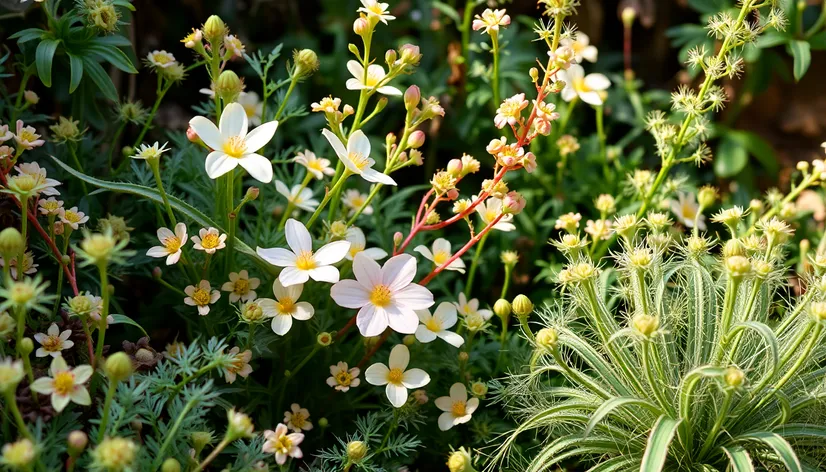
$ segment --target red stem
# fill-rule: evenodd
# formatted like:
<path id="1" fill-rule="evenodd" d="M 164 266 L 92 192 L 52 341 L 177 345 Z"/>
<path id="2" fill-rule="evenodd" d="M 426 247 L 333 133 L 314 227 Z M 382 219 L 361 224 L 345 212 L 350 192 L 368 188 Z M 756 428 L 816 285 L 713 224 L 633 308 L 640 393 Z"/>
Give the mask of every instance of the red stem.
<path id="1" fill-rule="evenodd" d="M 447 266 L 460 257 L 466 252 L 500 221 L 506 214 L 501 213 L 481 231 L 467 242 L 461 249 L 454 254 L 446 261 L 435 269 L 418 283 L 423 286 L 426 285 L 439 273 L 444 270 Z"/>

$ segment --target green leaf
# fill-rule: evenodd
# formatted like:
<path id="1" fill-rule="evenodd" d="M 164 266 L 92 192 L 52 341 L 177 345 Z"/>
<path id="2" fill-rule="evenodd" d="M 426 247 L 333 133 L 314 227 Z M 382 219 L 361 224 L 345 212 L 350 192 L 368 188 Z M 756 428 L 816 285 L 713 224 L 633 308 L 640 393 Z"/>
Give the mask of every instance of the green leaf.
<path id="1" fill-rule="evenodd" d="M 435 1 L 431 2 L 433 7 L 441 12 L 445 15 L 452 19 L 455 23 L 461 27 L 462 23 L 462 20 L 458 12 L 451 6 L 439 1 Z"/>
<path id="2" fill-rule="evenodd" d="M 682 420 L 676 420 L 663 414 L 657 421 L 651 431 L 643 458 L 640 467 L 640 471 L 649 472 L 662 471 L 665 463 L 670 445 Z"/>
<path id="3" fill-rule="evenodd" d="M 40 42 L 37 47 L 35 57 L 36 67 L 38 75 L 42 83 L 47 87 L 51 87 L 51 78 L 52 64 L 59 41 L 54 39 L 45 39 Z"/>
<path id="4" fill-rule="evenodd" d="M 689 5 L 694 9 L 704 14 L 715 14 L 720 11 L 731 7 L 730 3 L 726 0 L 688 0 Z"/>
<path id="5" fill-rule="evenodd" d="M 791 423 L 775 429 L 774 431 L 785 438 L 820 438 L 826 440 L 826 426 L 801 423 Z"/>
<path id="6" fill-rule="evenodd" d="M 128 73 L 135 74 L 138 72 L 125 53 L 116 47 L 107 45 L 97 44 L 92 44 L 86 49 L 90 52 L 105 60 L 122 71 Z"/>
<path id="7" fill-rule="evenodd" d="M 729 130 L 725 133 L 727 138 L 733 141 L 745 149 L 759 161 L 770 174 L 777 174 L 779 171 L 778 158 L 771 144 L 767 141 L 755 133 L 746 131 L 734 130 Z"/>
<path id="8" fill-rule="evenodd" d="M 163 206 L 163 200 L 158 190 L 135 184 L 104 181 L 84 174 L 67 165 L 54 156 L 50 156 L 57 165 L 73 176 L 87 183 L 107 190 L 134 195 L 150 200 Z M 223 233 L 227 233 L 220 225 L 191 205 L 171 195 L 167 195 L 171 207 L 175 210 L 203 227 L 214 227 Z M 241 240 L 236 238 L 235 247 L 238 251 L 246 255 L 263 269 L 272 275 L 277 275 L 277 269 L 262 258 L 249 246 Z"/>
<path id="9" fill-rule="evenodd" d="M 822 50 L 826 49 L 826 31 L 823 31 L 809 38 L 809 44 L 812 50 Z"/>
<path id="10" fill-rule="evenodd" d="M 679 391 L 679 409 L 680 417 L 688 417 L 691 404 L 691 394 L 697 382 L 704 378 L 721 378 L 724 374 L 726 370 L 720 367 L 708 366 L 702 366 L 692 370 L 683 377 Z"/>
<path id="11" fill-rule="evenodd" d="M 82 60 L 86 74 L 91 79 L 104 95 L 108 99 L 114 102 L 118 102 L 118 95 L 114 85 L 105 70 L 97 63 L 87 57 L 83 57 Z"/>
<path id="12" fill-rule="evenodd" d="M 779 364 L 779 343 L 772 329 L 763 323 L 755 321 L 749 321 L 747 322 L 739 323 L 732 328 L 729 340 L 737 333 L 743 330 L 748 329 L 754 330 L 758 335 L 762 337 L 769 351 L 771 358 L 770 366 L 771 370 L 767 375 L 771 378 L 774 375 Z"/>
<path id="13" fill-rule="evenodd" d="M 715 173 L 718 177 L 729 178 L 739 173 L 746 165 L 748 161 L 748 153 L 746 148 L 726 134 L 721 141 L 714 159 L 714 169 Z"/>
<path id="14" fill-rule="evenodd" d="M 603 418 L 610 414 L 613 410 L 624 406 L 635 405 L 648 409 L 656 414 L 660 414 L 660 409 L 656 406 L 648 401 L 637 398 L 629 397 L 614 397 L 602 403 L 592 415 L 582 436 L 588 436 Z"/>
<path id="15" fill-rule="evenodd" d="M 69 92 L 71 93 L 75 92 L 81 81 L 83 74 L 84 69 L 82 60 L 78 57 L 71 53 L 67 53 L 69 59 L 70 69 L 70 83 Z"/>
<path id="16" fill-rule="evenodd" d="M 769 31 L 758 37 L 755 43 L 757 47 L 765 49 L 788 43 L 791 39 L 790 35 L 781 32 L 775 31 Z"/>
<path id="17" fill-rule="evenodd" d="M 105 45 L 109 45 L 119 47 L 131 47 L 132 45 L 130 41 L 127 37 L 117 34 L 113 35 L 109 35 L 95 38 L 94 41 L 99 44 Z"/>
<path id="18" fill-rule="evenodd" d="M 128 316 L 120 314 L 112 314 L 113 320 L 110 324 L 126 324 L 134 326 L 140 329 L 142 333 L 146 336 L 148 336 L 148 334 L 142 326 Z"/>
<path id="19" fill-rule="evenodd" d="M 754 472 L 754 468 L 750 457 L 747 451 L 741 447 L 737 446 L 733 447 L 720 447 L 728 457 L 730 462 L 732 472 Z"/>
<path id="20" fill-rule="evenodd" d="M 25 43 L 34 39 L 41 38 L 45 32 L 44 30 L 37 28 L 29 28 L 17 32 L 9 37 L 9 39 L 17 39 L 19 44 Z"/>
<path id="21" fill-rule="evenodd" d="M 793 66 L 795 80 L 798 81 L 805 75 L 811 63 L 811 54 L 810 45 L 807 41 L 795 40 L 790 43 L 791 50 L 794 60 L 794 68 Z"/>
<path id="22" fill-rule="evenodd" d="M 803 470 L 800 462 L 796 454 L 789 443 L 783 437 L 776 433 L 768 432 L 756 432 L 735 438 L 736 441 L 743 442 L 756 441 L 761 442 L 773 449 L 779 459 L 786 467 L 791 472 L 802 472 Z"/>

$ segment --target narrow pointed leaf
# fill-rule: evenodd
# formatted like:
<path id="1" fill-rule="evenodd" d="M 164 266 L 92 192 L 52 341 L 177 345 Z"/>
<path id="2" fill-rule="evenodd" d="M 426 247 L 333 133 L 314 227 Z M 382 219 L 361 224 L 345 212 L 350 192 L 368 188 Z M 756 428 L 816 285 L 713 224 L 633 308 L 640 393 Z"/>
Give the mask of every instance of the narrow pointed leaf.
<path id="1" fill-rule="evenodd" d="M 637 398 L 623 397 L 614 397 L 604 402 L 593 414 L 587 425 L 583 436 L 588 436 L 599 422 L 614 410 L 623 406 L 636 405 L 647 409 L 656 414 L 662 413 L 659 408 L 648 401 Z"/>
<path id="2" fill-rule="evenodd" d="M 755 470 L 751 458 L 746 450 L 738 446 L 733 447 L 720 447 L 728 457 L 729 459 L 732 472 L 754 472 Z"/>
<path id="3" fill-rule="evenodd" d="M 736 442 L 752 442 L 756 441 L 760 442 L 774 450 L 778 458 L 786 467 L 791 472 L 802 472 L 803 470 L 799 459 L 789 443 L 779 434 L 770 432 L 757 432 L 737 437 Z"/>
<path id="4" fill-rule="evenodd" d="M 662 471 L 666 460 L 671 442 L 675 435 L 681 420 L 676 420 L 663 414 L 657 421 L 651 431 L 646 449 L 640 467 L 640 472 L 651 472 Z"/>

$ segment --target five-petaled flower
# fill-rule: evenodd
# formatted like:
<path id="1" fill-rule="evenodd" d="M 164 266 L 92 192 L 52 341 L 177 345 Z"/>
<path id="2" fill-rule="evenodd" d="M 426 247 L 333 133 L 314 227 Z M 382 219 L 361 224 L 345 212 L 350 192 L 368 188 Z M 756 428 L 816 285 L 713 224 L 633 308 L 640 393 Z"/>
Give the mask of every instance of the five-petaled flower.
<path id="1" fill-rule="evenodd" d="M 325 175 L 330 176 L 335 175 L 335 169 L 330 166 L 330 160 L 317 157 L 311 150 L 305 150 L 305 151 L 297 153 L 296 157 L 292 160 L 296 163 L 306 168 L 308 172 L 312 174 L 315 178 L 319 180 L 323 179 Z"/>
<path id="2" fill-rule="evenodd" d="M 568 102 L 578 98 L 591 105 L 596 106 L 601 106 L 604 102 L 606 91 L 611 85 L 610 81 L 604 74 L 594 73 L 585 75 L 584 70 L 580 65 L 574 64 L 567 70 L 562 70 L 557 73 L 558 79 L 565 82 L 565 86 L 561 93 L 562 98 Z"/>
<path id="3" fill-rule="evenodd" d="M 255 291 L 260 284 L 259 278 L 250 278 L 247 270 L 242 270 L 237 273 L 232 271 L 228 276 L 229 280 L 222 285 L 221 290 L 229 292 L 229 302 L 234 303 L 239 301 L 246 302 L 255 299 L 257 295 Z"/>
<path id="4" fill-rule="evenodd" d="M 329 367 L 331 376 L 325 382 L 336 390 L 343 392 L 347 392 L 352 387 L 356 387 L 360 384 L 360 380 L 358 377 L 360 373 L 360 369 L 358 367 L 348 368 L 348 364 L 343 361 Z"/>
<path id="5" fill-rule="evenodd" d="M 305 283 L 311 278 L 316 281 L 334 283 L 339 281 L 339 270 L 332 265 L 343 259 L 349 250 L 350 243 L 346 241 L 333 241 L 323 246 L 314 252 L 312 248 L 312 237 L 306 227 L 300 222 L 290 217 L 285 224 L 285 234 L 287 243 L 291 250 L 280 248 L 257 248 L 257 254 L 271 264 L 284 268 L 280 273 L 278 278 L 285 287 Z"/>
<path id="6" fill-rule="evenodd" d="M 222 366 L 226 382 L 231 384 L 235 382 L 238 375 L 246 379 L 253 370 L 249 363 L 252 357 L 252 352 L 248 350 L 241 352 L 239 347 L 233 347 L 227 354 L 232 357 L 232 361 L 229 364 Z"/>
<path id="7" fill-rule="evenodd" d="M 389 358 L 388 364 L 376 363 L 370 366 L 365 372 L 365 378 L 368 383 L 377 386 L 385 386 L 386 397 L 394 407 L 399 408 L 405 404 L 408 398 L 408 389 L 415 389 L 427 385 L 430 381 L 430 377 L 424 370 L 416 368 L 407 370 L 411 356 L 408 349 L 404 344 L 399 344 L 392 349 Z"/>
<path id="8" fill-rule="evenodd" d="M 436 267 L 440 266 L 446 263 L 453 255 L 451 252 L 451 246 L 450 242 L 443 238 L 438 238 L 433 243 L 430 249 L 422 245 L 416 246 L 413 250 L 419 253 L 425 258 L 433 262 Z M 465 264 L 459 257 L 447 264 L 446 270 L 453 270 L 461 273 L 465 273 Z"/>
<path id="9" fill-rule="evenodd" d="M 383 67 L 377 64 L 372 64 L 367 67 L 366 75 L 363 65 L 353 59 L 347 62 L 347 67 L 353 77 L 346 81 L 346 88 L 349 90 L 371 90 L 375 89 L 380 94 L 391 96 L 401 96 L 402 92 L 398 88 L 385 84 L 385 80 L 387 75 Z"/>
<path id="10" fill-rule="evenodd" d="M 510 16 L 506 14 L 506 9 L 497 9 L 495 10 L 487 9 L 480 15 L 476 15 L 471 27 L 475 31 L 483 30 L 483 34 L 491 34 L 491 31 L 498 34 L 500 27 L 508 26 L 511 22 Z"/>
<path id="11" fill-rule="evenodd" d="M 196 306 L 200 315 L 204 316 L 208 314 L 210 310 L 210 305 L 215 303 L 220 297 L 220 292 L 217 290 L 212 290 L 209 281 L 205 280 L 201 280 L 197 287 L 192 285 L 186 287 L 184 291 L 187 296 L 184 300 L 184 303 L 190 306 Z"/>
<path id="12" fill-rule="evenodd" d="M 190 237 L 195 249 L 204 251 L 208 254 L 214 254 L 217 250 L 225 248 L 227 236 L 226 234 L 221 234 L 218 229 L 211 227 L 209 228 L 203 228 L 199 230 L 199 235 Z"/>
<path id="13" fill-rule="evenodd" d="M 263 315 L 272 319 L 271 325 L 273 332 L 281 336 L 285 335 L 292 327 L 293 319 L 303 321 L 308 320 L 314 316 L 314 307 L 308 302 L 298 301 L 303 290 L 303 284 L 294 284 L 287 287 L 283 286 L 277 278 L 273 283 L 273 289 L 275 300 L 267 298 L 262 298 L 257 300 L 258 306 L 262 309 Z"/>
<path id="14" fill-rule="evenodd" d="M 316 199 L 313 198 L 313 190 L 299 184 L 294 185 L 292 188 L 288 188 L 284 183 L 279 180 L 275 180 L 275 187 L 277 192 L 286 198 L 288 202 L 292 203 L 296 207 L 306 211 L 311 212 L 315 210 L 319 203 Z"/>
<path id="15" fill-rule="evenodd" d="M 449 396 L 440 397 L 435 400 L 436 406 L 444 412 L 439 416 L 438 423 L 440 430 L 445 431 L 451 429 L 453 426 L 466 423 L 470 420 L 473 413 L 479 406 L 479 399 L 475 397 L 468 400 L 467 390 L 464 384 L 456 382 L 451 387 Z"/>
<path id="16" fill-rule="evenodd" d="M 81 365 L 71 369 L 62 356 L 57 356 L 52 359 L 49 369 L 49 376 L 39 378 L 32 383 L 31 390 L 38 393 L 51 396 L 51 405 L 57 412 L 61 412 L 70 402 L 85 406 L 91 404 L 91 398 L 84 384 L 91 376 L 94 370 L 88 365 Z"/>
<path id="17" fill-rule="evenodd" d="M 416 339 L 423 343 L 429 343 L 439 338 L 457 348 L 464 344 L 464 339 L 459 335 L 448 330 L 456 324 L 457 320 L 457 309 L 451 302 L 441 302 L 432 315 L 429 310 L 417 310 L 416 312 L 421 323 L 418 327 L 415 334 Z"/>
<path id="18" fill-rule="evenodd" d="M 157 236 L 162 245 L 152 247 L 147 251 L 146 255 L 157 258 L 166 257 L 166 264 L 171 265 L 176 264 L 179 260 L 182 254 L 182 247 L 186 244 L 187 230 L 184 223 L 180 222 L 176 224 L 174 233 L 169 229 L 164 227 L 157 229 Z"/>
<path id="19" fill-rule="evenodd" d="M 293 403 L 291 406 L 291 411 L 284 412 L 284 422 L 288 427 L 290 429 L 298 433 L 312 430 L 313 424 L 309 421 L 310 413 L 306 408 L 301 408 L 299 404 Z"/>
<path id="20" fill-rule="evenodd" d="M 361 0 L 362 5 L 357 11 L 367 14 L 370 17 L 375 18 L 385 24 L 390 20 L 394 20 L 395 16 L 390 15 L 388 11 L 388 3 L 381 3 L 376 0 Z"/>
<path id="21" fill-rule="evenodd" d="M 337 155 L 349 172 L 360 176 L 369 182 L 381 183 L 387 185 L 397 185 L 395 181 L 389 176 L 379 172 L 373 168 L 375 161 L 370 157 L 371 147 L 370 141 L 360 129 L 350 135 L 346 148 L 338 137 L 329 130 L 325 129 L 321 132 L 328 141 L 335 151 Z"/>
<path id="22" fill-rule="evenodd" d="M 304 434 L 300 433 L 289 433 L 288 427 L 283 424 L 278 424 L 275 430 L 266 430 L 264 433 L 264 442 L 262 448 L 262 452 L 269 454 L 274 454 L 277 464 L 282 465 L 285 463 L 288 457 L 299 459 L 303 457 L 303 453 L 299 447 L 304 438 Z"/>

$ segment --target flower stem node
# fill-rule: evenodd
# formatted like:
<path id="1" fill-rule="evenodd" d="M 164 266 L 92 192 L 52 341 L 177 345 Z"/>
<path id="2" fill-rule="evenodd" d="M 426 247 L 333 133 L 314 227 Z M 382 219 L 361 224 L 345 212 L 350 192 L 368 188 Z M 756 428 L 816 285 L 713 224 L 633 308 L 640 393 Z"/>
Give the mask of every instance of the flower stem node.
<path id="1" fill-rule="evenodd" d="M 176 459 L 171 457 L 166 459 L 163 463 L 161 467 L 161 472 L 178 472 L 182 471 L 180 462 Z"/>
<path id="2" fill-rule="evenodd" d="M 364 442 L 355 440 L 348 443 L 347 446 L 347 455 L 348 459 L 351 463 L 356 464 L 360 463 L 366 456 L 368 452 L 368 446 Z"/>
<path id="3" fill-rule="evenodd" d="M 126 353 L 122 352 L 118 352 L 108 357 L 105 362 L 104 367 L 104 371 L 108 378 L 113 382 L 122 382 L 129 378 L 133 371 L 132 361 Z"/>
<path id="4" fill-rule="evenodd" d="M 520 294 L 515 297 L 512 303 L 513 313 L 518 317 L 527 317 L 533 312 L 534 306 L 530 299 L 526 295 Z"/>
<path id="5" fill-rule="evenodd" d="M 556 329 L 552 328 L 542 328 L 536 335 L 536 342 L 538 346 L 547 350 L 552 351 L 556 350 L 558 346 L 558 333 Z"/>

